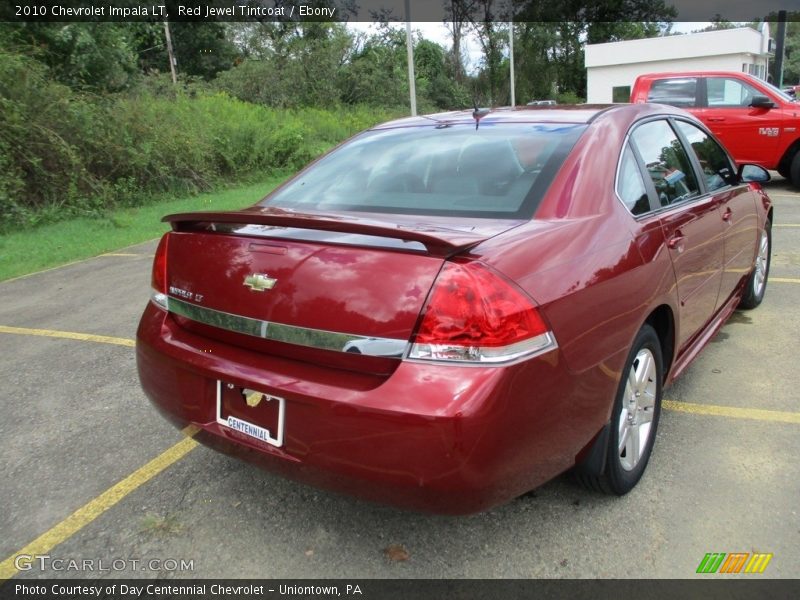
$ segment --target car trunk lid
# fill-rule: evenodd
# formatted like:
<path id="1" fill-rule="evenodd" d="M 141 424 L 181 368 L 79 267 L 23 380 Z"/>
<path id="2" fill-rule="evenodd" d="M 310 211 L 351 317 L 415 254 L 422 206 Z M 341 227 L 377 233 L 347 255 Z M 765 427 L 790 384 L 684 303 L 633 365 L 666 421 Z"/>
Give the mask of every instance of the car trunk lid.
<path id="1" fill-rule="evenodd" d="M 241 211 L 187 213 L 164 217 L 173 227 L 168 246 L 167 290 L 169 309 L 181 325 L 195 332 L 264 353 L 273 353 L 329 366 L 381 373 L 390 372 L 405 352 L 429 292 L 445 260 L 520 222 L 505 220 L 426 218 L 423 224 L 418 216 L 395 215 L 303 213 L 273 208 L 257 207 Z"/>

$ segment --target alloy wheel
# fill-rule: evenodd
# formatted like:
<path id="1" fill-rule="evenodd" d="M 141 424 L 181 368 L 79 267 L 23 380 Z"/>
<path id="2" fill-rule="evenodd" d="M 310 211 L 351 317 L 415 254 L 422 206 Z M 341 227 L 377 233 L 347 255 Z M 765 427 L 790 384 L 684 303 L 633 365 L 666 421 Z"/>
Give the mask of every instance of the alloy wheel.
<path id="1" fill-rule="evenodd" d="M 624 470 L 629 471 L 634 469 L 646 451 L 651 429 L 654 412 L 657 389 L 657 374 L 655 360 L 652 351 L 646 347 L 640 349 L 630 368 L 623 398 L 623 404 L 618 423 L 618 448 L 620 464 Z"/>

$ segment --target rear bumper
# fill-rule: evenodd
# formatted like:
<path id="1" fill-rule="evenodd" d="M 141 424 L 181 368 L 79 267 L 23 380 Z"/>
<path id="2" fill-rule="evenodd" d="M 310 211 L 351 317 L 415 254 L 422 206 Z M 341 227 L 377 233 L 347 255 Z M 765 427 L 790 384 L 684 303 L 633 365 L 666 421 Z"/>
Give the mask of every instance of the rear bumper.
<path id="1" fill-rule="evenodd" d="M 196 438 L 206 445 L 250 461 L 294 480 L 375 501 L 411 509 L 450 514 L 474 513 L 509 500 L 549 480 L 574 464 L 575 458 L 607 419 L 607 406 L 598 406 L 596 384 L 569 374 L 557 350 L 525 362 L 505 367 L 463 367 L 403 361 L 390 376 L 359 374 L 261 354 L 195 335 L 179 327 L 168 314 L 148 303 L 137 333 L 137 366 L 144 391 L 155 406 L 179 428 L 192 423 L 201 429 Z M 216 381 L 220 380 L 285 398 L 284 443 L 279 449 L 232 430 L 216 422 Z M 582 411 L 585 418 L 574 419 L 575 411 Z"/>

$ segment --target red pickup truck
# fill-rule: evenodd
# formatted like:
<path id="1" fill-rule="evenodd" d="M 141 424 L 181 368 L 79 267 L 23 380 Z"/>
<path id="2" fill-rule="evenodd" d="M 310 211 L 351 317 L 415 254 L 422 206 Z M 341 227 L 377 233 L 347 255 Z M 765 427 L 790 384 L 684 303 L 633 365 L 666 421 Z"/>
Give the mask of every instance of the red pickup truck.
<path id="1" fill-rule="evenodd" d="M 647 74 L 637 77 L 629 100 L 633 103 L 655 102 L 680 107 L 695 115 L 722 141 L 738 164 L 752 163 L 776 171 L 800 188 L 800 103 L 767 82 L 745 73 L 731 72 L 697 71 Z"/>

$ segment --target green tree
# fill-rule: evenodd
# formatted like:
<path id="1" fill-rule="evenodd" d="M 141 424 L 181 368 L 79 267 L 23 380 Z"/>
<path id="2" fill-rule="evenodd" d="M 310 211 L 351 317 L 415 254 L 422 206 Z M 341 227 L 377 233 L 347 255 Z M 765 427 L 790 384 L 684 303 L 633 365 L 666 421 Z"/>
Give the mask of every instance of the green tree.
<path id="1" fill-rule="evenodd" d="M 339 83 L 342 69 L 353 51 L 353 37 L 342 23 L 301 22 L 297 23 L 275 22 L 271 23 L 250 23 L 237 26 L 234 32 L 241 46 L 241 52 L 246 58 L 241 64 L 229 71 L 220 74 L 214 85 L 244 100 L 275 106 L 331 106 L 339 103 L 342 97 Z"/>
<path id="2" fill-rule="evenodd" d="M 33 58 L 49 67 L 49 73 L 55 80 L 76 89 L 105 92 L 112 92 L 126 89 L 132 85 L 137 74 L 136 55 L 131 42 L 130 29 L 126 24 L 116 23 L 32 23 L 4 24 L 3 44 L 7 48 Z"/>
<path id="3" fill-rule="evenodd" d="M 784 48 L 783 85 L 795 85 L 800 84 L 800 12 L 791 12 L 787 14 L 786 33 Z M 774 12 L 767 15 L 765 19 L 768 23 L 771 37 L 777 38 L 778 32 L 778 15 Z M 770 63 L 770 80 L 777 85 L 779 79 L 776 71 L 777 61 L 773 59 Z M 758 28 L 760 22 L 753 22 L 749 25 L 754 28 Z"/>
<path id="4" fill-rule="evenodd" d="M 169 24 L 178 73 L 210 80 L 220 72 L 230 69 L 241 56 L 240 51 L 230 38 L 227 24 L 215 22 L 174 22 Z M 169 72 L 169 64 L 163 23 L 140 22 L 130 24 L 135 50 L 141 70 L 147 73 L 152 71 Z"/>
<path id="5" fill-rule="evenodd" d="M 423 109 L 429 104 L 432 109 L 447 109 L 452 110 L 471 106 L 471 98 L 466 88 L 448 74 L 446 49 L 436 43 L 417 36 L 414 46 L 414 57 L 417 94 L 424 104 Z"/>
<path id="6" fill-rule="evenodd" d="M 465 77 L 463 63 L 461 42 L 467 30 L 470 14 L 474 11 L 476 0 L 444 0 L 444 6 L 447 17 L 446 25 L 450 33 L 452 40 L 452 47 L 448 59 L 451 74 L 455 80 L 459 84 L 463 83 Z"/>
<path id="7" fill-rule="evenodd" d="M 340 76 L 340 86 L 343 102 L 356 104 L 361 103 L 395 106 L 407 104 L 408 90 L 406 47 L 405 32 L 391 28 L 386 25 L 376 34 L 369 36 L 355 52 Z"/>
<path id="8" fill-rule="evenodd" d="M 558 46 L 558 34 L 552 23 L 530 22 L 514 23 L 515 47 L 515 78 L 517 102 L 521 104 L 537 99 L 548 99 L 553 98 L 557 95 L 558 69 L 555 59 L 555 53 Z"/>
<path id="9" fill-rule="evenodd" d="M 792 21 L 787 24 L 787 33 L 784 48 L 785 55 L 784 64 L 784 73 L 783 80 L 786 85 L 795 85 L 800 84 L 800 22 L 796 21 Z"/>
<path id="10" fill-rule="evenodd" d="M 515 40 L 515 63 L 522 63 L 524 72 L 532 77 L 539 74 L 537 83 L 522 83 L 523 89 L 529 89 L 534 97 L 567 94 L 583 98 L 586 94 L 586 72 L 584 64 L 584 43 L 601 43 L 655 36 L 668 32 L 670 20 L 676 16 L 676 11 L 663 0 L 562 0 L 556 3 L 544 3 L 533 0 L 517 0 L 514 4 L 515 33 L 519 35 Z"/>

